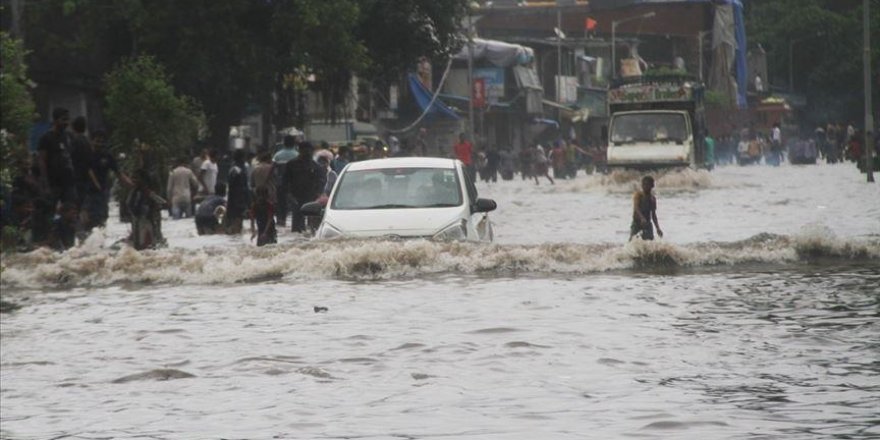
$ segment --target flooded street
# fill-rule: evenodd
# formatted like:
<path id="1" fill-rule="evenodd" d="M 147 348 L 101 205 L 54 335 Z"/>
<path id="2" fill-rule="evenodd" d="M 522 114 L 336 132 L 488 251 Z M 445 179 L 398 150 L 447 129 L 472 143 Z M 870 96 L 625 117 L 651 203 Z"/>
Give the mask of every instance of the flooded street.
<path id="1" fill-rule="evenodd" d="M 314 242 L 283 231 L 280 245 L 256 249 L 244 236 L 199 238 L 191 221 L 163 222 L 170 248 L 140 253 L 113 245 L 128 229 L 118 222 L 66 254 L 40 252 L 3 258 L 3 298 L 23 307 L 1 317 L 0 436 L 11 439 L 113 438 L 487 439 L 678 438 L 725 439 L 878 438 L 877 407 L 880 387 L 880 186 L 867 184 L 851 165 L 725 167 L 715 171 L 662 174 L 657 178 L 658 216 L 667 238 L 653 243 L 627 243 L 632 193 L 640 174 L 585 175 L 553 186 L 518 180 L 478 186 L 482 196 L 496 199 L 496 241 L 493 245 L 399 241 Z"/>

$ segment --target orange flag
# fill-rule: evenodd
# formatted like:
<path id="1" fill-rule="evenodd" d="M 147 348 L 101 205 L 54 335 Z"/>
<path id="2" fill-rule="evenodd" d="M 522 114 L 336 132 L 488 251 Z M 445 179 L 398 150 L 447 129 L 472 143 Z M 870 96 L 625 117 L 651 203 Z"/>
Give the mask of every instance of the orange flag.
<path id="1" fill-rule="evenodd" d="M 585 26 L 587 30 L 591 31 L 595 29 L 597 25 L 597 21 L 593 19 L 588 17 L 585 21 Z"/>

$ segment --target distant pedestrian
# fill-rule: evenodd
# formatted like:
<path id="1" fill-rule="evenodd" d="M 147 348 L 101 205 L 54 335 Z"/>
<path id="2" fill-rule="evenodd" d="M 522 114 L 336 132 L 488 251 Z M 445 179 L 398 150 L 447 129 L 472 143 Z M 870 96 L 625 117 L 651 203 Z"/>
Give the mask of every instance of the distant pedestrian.
<path id="1" fill-rule="evenodd" d="M 473 162 L 473 145 L 468 141 L 465 133 L 460 133 L 458 143 L 455 144 L 453 149 L 455 157 L 464 164 L 466 174 L 471 182 L 476 182 L 476 170 L 475 165 Z"/>
<path id="2" fill-rule="evenodd" d="M 107 134 L 102 130 L 96 130 L 92 135 L 91 143 L 92 149 L 91 161 L 88 171 L 89 183 L 86 187 L 86 192 L 82 209 L 86 216 L 86 230 L 104 226 L 109 216 L 109 204 L 111 197 L 111 187 L 110 172 L 114 174 L 118 181 L 131 189 L 134 185 L 130 178 L 121 171 L 113 154 L 106 149 Z"/>
<path id="3" fill-rule="evenodd" d="M 129 195 L 126 201 L 131 217 L 132 230 L 130 241 L 136 250 L 155 248 L 165 243 L 161 230 L 161 211 L 168 203 L 156 194 L 157 188 L 153 178 L 144 166 L 135 172 L 134 182 L 134 189 Z"/>
<path id="4" fill-rule="evenodd" d="M 773 125 L 771 132 L 770 159 L 770 163 L 775 166 L 779 166 L 782 161 L 782 138 L 780 125 L 778 122 Z"/>
<path id="5" fill-rule="evenodd" d="M 301 208 L 304 204 L 315 200 L 322 194 L 326 181 L 326 174 L 312 158 L 314 147 L 308 142 L 304 142 L 299 145 L 299 154 L 296 158 L 286 163 L 284 170 L 284 187 L 288 194 L 292 197 L 291 202 L 292 221 L 291 228 L 292 232 L 305 232 L 305 218 L 301 213 Z"/>
<path id="6" fill-rule="evenodd" d="M 568 176 L 567 165 L 567 161 L 565 148 L 565 144 L 563 140 L 559 140 L 555 142 L 555 147 L 551 149 L 549 158 L 553 168 L 553 176 L 557 179 L 564 179 Z"/>
<path id="7" fill-rule="evenodd" d="M 226 203 L 225 197 L 226 193 L 226 186 L 221 183 L 216 185 L 214 193 L 201 201 L 198 206 L 194 218 L 198 235 L 208 235 L 215 234 L 220 232 L 220 223 L 218 218 L 224 216 Z"/>
<path id="8" fill-rule="evenodd" d="M 216 150 L 210 150 L 206 159 L 202 162 L 197 178 L 201 185 L 199 193 L 203 197 L 213 195 L 216 187 L 219 170 L 217 163 L 217 154 Z"/>
<path id="9" fill-rule="evenodd" d="M 714 169 L 715 161 L 715 140 L 709 135 L 708 131 L 704 131 L 705 139 L 704 137 L 705 147 L 705 166 L 710 170 Z"/>
<path id="10" fill-rule="evenodd" d="M 233 154 L 233 162 L 228 174 L 227 183 L 228 187 L 227 192 L 226 214 L 224 218 L 224 226 L 228 234 L 240 234 L 242 229 L 242 222 L 250 206 L 249 188 L 248 187 L 245 150 L 241 149 L 237 149 Z"/>
<path id="11" fill-rule="evenodd" d="M 539 183 L 539 177 L 545 177 L 550 181 L 551 185 L 555 184 L 554 180 L 549 173 L 549 161 L 545 154 L 543 147 L 539 144 L 537 144 L 531 149 L 533 169 L 532 173 L 537 186 Z"/>
<path id="12" fill-rule="evenodd" d="M 275 173 L 275 166 L 268 151 L 262 151 L 257 154 L 257 163 L 253 168 L 250 178 L 250 185 L 255 195 L 261 188 L 265 188 L 270 203 L 274 206 L 277 202 L 277 188 L 274 175 Z"/>
<path id="13" fill-rule="evenodd" d="M 337 154 L 335 158 L 331 161 L 330 165 L 333 171 L 335 171 L 338 175 L 351 160 L 351 147 L 347 146 L 340 146 Z"/>
<path id="14" fill-rule="evenodd" d="M 277 234 L 275 226 L 274 213 L 274 205 L 269 196 L 268 188 L 264 186 L 256 188 L 255 197 L 249 213 L 251 233 L 251 240 L 257 238 L 257 246 L 262 246 L 277 242 Z"/>
<path id="15" fill-rule="evenodd" d="M 509 147 L 504 147 L 499 153 L 499 166 L 500 170 L 501 178 L 508 181 L 513 179 L 514 174 L 515 170 L 514 158 L 511 152 Z"/>
<path id="16" fill-rule="evenodd" d="M 322 192 L 322 196 L 329 196 L 338 178 L 337 172 L 333 170 L 331 166 L 330 166 L 332 154 L 319 154 L 317 156 L 316 163 L 325 171 L 325 183 Z M 326 149 L 321 151 L 327 151 Z"/>
<path id="17" fill-rule="evenodd" d="M 291 197 L 283 181 L 285 165 L 290 161 L 298 157 L 299 154 L 296 149 L 297 142 L 296 137 L 290 135 L 286 135 L 283 141 L 283 147 L 275 154 L 273 158 L 277 191 L 276 221 L 279 226 L 284 227 L 291 203 L 290 199 Z"/>
<path id="18" fill-rule="evenodd" d="M 176 166 L 169 174 L 166 187 L 166 193 L 171 205 L 171 217 L 176 220 L 185 217 L 193 217 L 193 209 L 194 197 L 198 190 L 200 184 L 194 174 L 188 166 L 185 158 L 181 158 Z"/>
<path id="19" fill-rule="evenodd" d="M 74 172 L 77 195 L 77 207 L 81 208 L 83 202 L 91 182 L 89 175 L 89 171 L 92 161 L 93 147 L 86 133 L 87 122 L 85 117 L 79 116 L 73 120 L 71 126 L 72 132 L 70 145 L 71 149 L 70 154 Z"/>
<path id="20" fill-rule="evenodd" d="M 78 199 L 75 184 L 75 174 L 70 153 L 71 149 L 71 139 L 66 129 L 69 124 L 69 110 L 62 108 L 57 108 L 52 112 L 53 123 L 51 129 L 40 138 L 38 145 L 37 165 L 41 190 L 43 194 L 36 208 L 33 227 L 33 241 L 38 244 L 48 239 L 51 231 L 53 219 L 60 203 L 68 202 L 76 203 Z"/>
<path id="21" fill-rule="evenodd" d="M 649 176 L 644 176 L 641 182 L 642 187 L 640 191 L 635 192 L 633 196 L 633 218 L 631 226 L 630 240 L 640 234 L 642 240 L 654 240 L 654 234 L 652 224 L 656 227 L 657 235 L 662 238 L 663 234 L 658 221 L 656 212 L 657 204 L 656 198 L 653 193 L 654 183 L 653 177 Z"/>
<path id="22" fill-rule="evenodd" d="M 498 149 L 493 144 L 486 153 L 486 167 L 487 181 L 497 182 L 501 158 Z"/>

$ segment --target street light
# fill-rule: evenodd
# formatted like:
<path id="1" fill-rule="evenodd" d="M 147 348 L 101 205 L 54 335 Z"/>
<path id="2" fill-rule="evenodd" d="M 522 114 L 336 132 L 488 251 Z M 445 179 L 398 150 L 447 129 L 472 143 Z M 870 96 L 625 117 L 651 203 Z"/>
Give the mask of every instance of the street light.
<path id="1" fill-rule="evenodd" d="M 611 46 L 612 52 L 611 56 L 612 70 L 612 78 L 617 78 L 616 52 L 616 29 L 618 25 L 626 22 L 638 19 L 642 19 L 654 17 L 657 14 L 653 11 L 639 15 L 626 18 L 620 20 L 612 21 L 612 35 Z"/>

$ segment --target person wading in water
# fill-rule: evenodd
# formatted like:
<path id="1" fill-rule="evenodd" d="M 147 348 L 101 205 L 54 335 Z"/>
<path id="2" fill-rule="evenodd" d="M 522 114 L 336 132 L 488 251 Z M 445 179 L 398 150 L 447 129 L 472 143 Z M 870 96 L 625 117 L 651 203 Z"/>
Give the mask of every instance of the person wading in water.
<path id="1" fill-rule="evenodd" d="M 646 240 L 654 240 L 654 235 L 652 225 L 656 226 L 657 234 L 662 238 L 663 234 L 658 221 L 656 213 L 657 202 L 655 197 L 652 192 L 654 187 L 654 179 L 650 176 L 645 176 L 642 180 L 642 190 L 636 192 L 633 196 L 633 220 L 631 226 L 630 241 L 641 233 L 641 239 Z"/>

